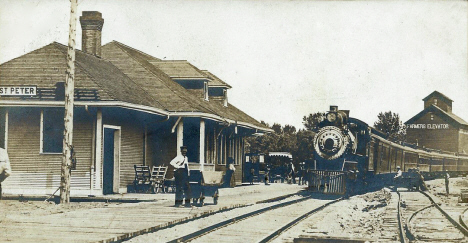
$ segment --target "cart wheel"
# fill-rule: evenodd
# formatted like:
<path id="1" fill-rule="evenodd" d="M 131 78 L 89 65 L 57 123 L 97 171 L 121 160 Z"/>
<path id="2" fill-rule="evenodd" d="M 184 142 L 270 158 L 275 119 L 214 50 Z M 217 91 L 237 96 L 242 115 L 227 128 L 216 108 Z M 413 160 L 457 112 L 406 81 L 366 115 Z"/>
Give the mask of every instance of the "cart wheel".
<path id="1" fill-rule="evenodd" d="M 218 197 L 214 197 L 213 200 L 214 200 L 214 204 L 217 205 L 218 203 Z"/>
<path id="2" fill-rule="evenodd" d="M 202 207 L 204 206 L 204 198 L 200 198 L 199 202 L 199 206 Z"/>

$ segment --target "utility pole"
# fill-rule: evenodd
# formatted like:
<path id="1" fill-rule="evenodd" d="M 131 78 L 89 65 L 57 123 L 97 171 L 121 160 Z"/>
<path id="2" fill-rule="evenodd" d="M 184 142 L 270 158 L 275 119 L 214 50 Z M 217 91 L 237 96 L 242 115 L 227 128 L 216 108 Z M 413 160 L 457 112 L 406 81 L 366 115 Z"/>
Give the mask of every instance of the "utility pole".
<path id="1" fill-rule="evenodd" d="M 64 126 L 63 151 L 62 154 L 61 179 L 60 190 L 60 203 L 70 203 L 70 172 L 72 161 L 73 121 L 74 97 L 75 60 L 75 49 L 76 27 L 77 0 L 70 0 L 71 6 L 69 28 L 69 36 L 67 56 L 67 66 L 65 88 L 65 103 Z"/>

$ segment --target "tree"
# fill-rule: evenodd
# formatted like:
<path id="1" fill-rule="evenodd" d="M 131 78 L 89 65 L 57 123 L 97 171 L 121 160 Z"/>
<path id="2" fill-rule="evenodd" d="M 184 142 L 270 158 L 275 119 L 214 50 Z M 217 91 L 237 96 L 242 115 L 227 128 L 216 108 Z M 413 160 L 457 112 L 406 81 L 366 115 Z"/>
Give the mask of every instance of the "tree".
<path id="1" fill-rule="evenodd" d="M 402 142 L 406 141 L 406 128 L 405 128 L 400 120 L 399 115 L 390 111 L 386 112 L 380 112 L 378 115 L 378 119 L 374 124 L 374 128 L 381 131 L 382 132 L 387 135 L 387 138 L 393 141 Z"/>
<path id="2" fill-rule="evenodd" d="M 303 124 L 307 130 L 313 131 L 317 129 L 318 124 L 325 119 L 325 117 L 326 113 L 320 112 L 316 112 L 318 113 L 312 113 L 307 116 L 304 116 L 303 119 Z"/>

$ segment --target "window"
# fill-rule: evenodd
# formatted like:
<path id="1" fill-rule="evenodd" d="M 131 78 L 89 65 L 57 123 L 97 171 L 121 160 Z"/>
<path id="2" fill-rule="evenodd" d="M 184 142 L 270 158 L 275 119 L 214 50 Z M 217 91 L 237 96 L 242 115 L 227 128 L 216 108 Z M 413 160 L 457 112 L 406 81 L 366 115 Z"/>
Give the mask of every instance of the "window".
<path id="1" fill-rule="evenodd" d="M 434 105 L 437 105 L 438 100 L 436 99 L 434 99 Z"/>
<path id="2" fill-rule="evenodd" d="M 45 108 L 41 113 L 41 153 L 62 153 L 63 149 L 63 143 L 64 121 L 64 108 Z"/>

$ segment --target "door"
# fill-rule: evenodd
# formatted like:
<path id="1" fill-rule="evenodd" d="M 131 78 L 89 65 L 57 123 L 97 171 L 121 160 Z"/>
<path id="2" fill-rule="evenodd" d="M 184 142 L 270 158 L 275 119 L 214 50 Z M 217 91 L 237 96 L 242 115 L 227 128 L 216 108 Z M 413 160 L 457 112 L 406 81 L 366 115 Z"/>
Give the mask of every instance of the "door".
<path id="1" fill-rule="evenodd" d="M 119 164 L 120 166 L 120 127 L 110 126 L 104 125 L 104 134 L 103 173 L 103 194 L 119 193 L 120 176 L 119 172 L 120 172 Z"/>

